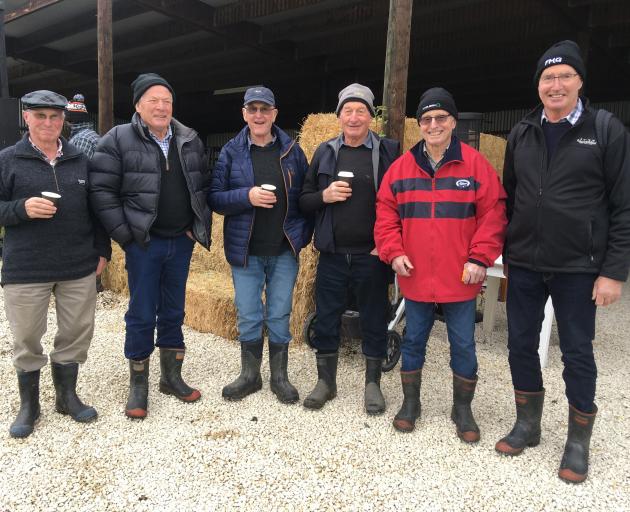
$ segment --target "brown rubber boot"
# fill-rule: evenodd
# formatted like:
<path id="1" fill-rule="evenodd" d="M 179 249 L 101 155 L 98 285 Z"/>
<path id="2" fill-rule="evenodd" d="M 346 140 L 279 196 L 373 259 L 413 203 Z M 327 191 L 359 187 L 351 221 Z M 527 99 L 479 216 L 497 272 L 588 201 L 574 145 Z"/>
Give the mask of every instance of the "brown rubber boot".
<path id="1" fill-rule="evenodd" d="M 515 456 L 520 454 L 526 447 L 531 447 L 539 445 L 541 434 L 541 427 L 540 427 L 544 401 L 545 390 L 537 392 L 527 392 L 515 390 L 515 398 L 517 417 L 515 425 L 509 434 L 496 443 L 495 447 L 496 451 L 505 455 Z"/>
<path id="2" fill-rule="evenodd" d="M 393 420 L 393 425 L 396 430 L 407 433 L 412 432 L 415 428 L 415 422 L 420 417 L 421 413 L 420 391 L 421 385 L 422 369 L 406 372 L 401 371 L 401 380 L 404 399 L 401 408 Z"/>
<path id="3" fill-rule="evenodd" d="M 470 443 L 475 443 L 479 441 L 480 437 L 480 432 L 471 409 L 471 403 L 474 397 L 477 381 L 477 376 L 473 379 L 466 379 L 453 373 L 453 403 L 451 417 L 456 426 L 456 431 L 459 438 L 465 442 Z"/>
<path id="4" fill-rule="evenodd" d="M 586 480 L 588 473 L 588 465 L 590 442 L 593 427 L 598 409 L 594 403 L 594 412 L 590 413 L 585 413 L 578 410 L 572 406 L 569 406 L 569 413 L 568 434 L 558 476 L 567 483 L 580 483 Z"/>

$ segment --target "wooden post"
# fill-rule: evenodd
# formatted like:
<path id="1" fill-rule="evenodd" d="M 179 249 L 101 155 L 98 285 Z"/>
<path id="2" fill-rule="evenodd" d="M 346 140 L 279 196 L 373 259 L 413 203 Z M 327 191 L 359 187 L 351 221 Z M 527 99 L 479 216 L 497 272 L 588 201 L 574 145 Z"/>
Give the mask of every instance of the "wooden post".
<path id="1" fill-rule="evenodd" d="M 5 0 L 0 0 L 0 98 L 9 98 L 7 63 L 6 47 L 4 23 Z"/>
<path id="2" fill-rule="evenodd" d="M 98 131 L 102 136 L 113 127 L 113 54 L 112 31 L 112 0 L 98 0 L 97 11 L 98 76 L 99 85 L 98 89 L 99 99 L 98 104 L 99 124 Z"/>
<path id="3" fill-rule="evenodd" d="M 412 6 L 412 0 L 390 0 L 387 42 L 383 96 L 383 104 L 385 108 L 384 117 L 384 131 L 387 137 L 403 142 L 404 136 L 404 127 L 406 111 L 406 101 Z"/>

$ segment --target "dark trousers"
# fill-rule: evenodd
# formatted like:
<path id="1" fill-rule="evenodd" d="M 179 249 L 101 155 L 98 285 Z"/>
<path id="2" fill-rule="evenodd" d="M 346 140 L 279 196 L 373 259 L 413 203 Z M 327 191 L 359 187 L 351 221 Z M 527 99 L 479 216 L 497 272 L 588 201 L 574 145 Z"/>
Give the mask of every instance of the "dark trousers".
<path id="1" fill-rule="evenodd" d="M 146 359 L 154 350 L 154 338 L 157 326 L 157 336 L 155 346 L 169 348 L 184 348 L 182 328 L 184 313 L 186 284 L 194 243 L 188 236 L 184 235 L 174 238 L 163 238 L 152 235 L 148 247 L 144 249 L 134 242 L 125 247 L 125 266 L 127 271 L 130 296 L 128 309 L 125 315 L 126 328 L 125 345 L 125 358 L 136 360 Z"/>
<path id="2" fill-rule="evenodd" d="M 523 391 L 540 391 L 543 387 L 542 374 L 538 352 L 540 331 L 544 316 L 544 308 L 547 298 L 551 296 L 558 328 L 564 369 L 563 374 L 569 404 L 584 412 L 592 412 L 595 394 L 597 371 L 594 358 L 593 347 L 596 307 L 591 297 L 596 275 L 581 273 L 548 273 L 536 272 L 510 265 L 508 269 L 508 287 L 507 308 L 509 361 L 514 388 Z"/>
<path id="3" fill-rule="evenodd" d="M 387 354 L 387 325 L 390 309 L 388 294 L 388 267 L 375 256 L 367 254 L 356 255 L 321 253 L 317 269 L 315 292 L 317 320 L 315 324 L 313 345 L 320 351 L 337 351 L 339 347 L 341 317 L 347 306 L 348 288 L 352 288 L 357 302 L 363 339 L 362 347 L 364 355 L 371 357 L 385 358 Z"/>

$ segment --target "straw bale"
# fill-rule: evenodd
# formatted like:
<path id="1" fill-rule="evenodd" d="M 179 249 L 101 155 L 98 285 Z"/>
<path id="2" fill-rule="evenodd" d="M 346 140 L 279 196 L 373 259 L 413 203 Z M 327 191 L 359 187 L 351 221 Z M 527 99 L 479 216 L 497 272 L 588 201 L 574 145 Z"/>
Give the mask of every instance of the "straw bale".
<path id="1" fill-rule="evenodd" d="M 200 244 L 196 244 L 194 250 L 191 262 L 191 272 L 203 272 L 209 270 L 216 271 L 226 275 L 231 275 L 230 271 L 230 267 L 225 258 L 223 240 L 223 225 L 224 217 L 216 213 L 212 213 L 212 242 L 210 250 L 203 248 Z"/>
<path id="2" fill-rule="evenodd" d="M 290 326 L 294 340 L 300 343 L 304 341 L 302 336 L 304 323 L 307 316 L 311 313 L 315 311 L 314 294 L 315 276 L 319 253 L 311 243 L 301 251 L 299 272 L 294 291 Z"/>
<path id="3" fill-rule="evenodd" d="M 201 332 L 209 332 L 230 339 L 237 339 L 236 309 L 234 303 L 234 290 L 231 275 L 211 270 L 204 272 L 192 272 L 189 276 L 186 293 L 186 309 L 185 324 Z"/>
<path id="4" fill-rule="evenodd" d="M 503 171 L 504 157 L 508 140 L 495 136 L 482 133 L 480 135 L 480 151 L 488 160 L 495 169 L 502 181 Z"/>
<path id="5" fill-rule="evenodd" d="M 118 244 L 114 242 L 112 245 L 112 255 L 110 260 L 102 275 L 102 283 L 104 287 L 120 294 L 128 295 L 127 275 L 125 268 L 125 260 L 124 253 Z"/>

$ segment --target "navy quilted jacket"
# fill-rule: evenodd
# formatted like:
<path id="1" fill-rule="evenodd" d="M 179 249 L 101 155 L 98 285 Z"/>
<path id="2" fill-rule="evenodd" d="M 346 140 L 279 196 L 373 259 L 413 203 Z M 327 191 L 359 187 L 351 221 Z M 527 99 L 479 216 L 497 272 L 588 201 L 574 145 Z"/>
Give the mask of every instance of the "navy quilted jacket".
<path id="1" fill-rule="evenodd" d="M 255 209 L 249 200 L 249 191 L 255 184 L 252 164 L 248 141 L 248 127 L 246 126 L 222 148 L 214 170 L 208 199 L 208 203 L 211 209 L 224 216 L 224 249 L 227 261 L 232 265 L 242 267 L 247 265 L 248 248 L 254 221 Z M 296 257 L 301 249 L 309 243 L 312 235 L 312 227 L 299 211 L 298 202 L 302 185 L 308 166 L 307 160 L 299 145 L 277 126 L 273 125 L 272 130 L 280 142 L 281 166 L 287 194 L 287 211 L 284 223 L 284 230 Z"/>

